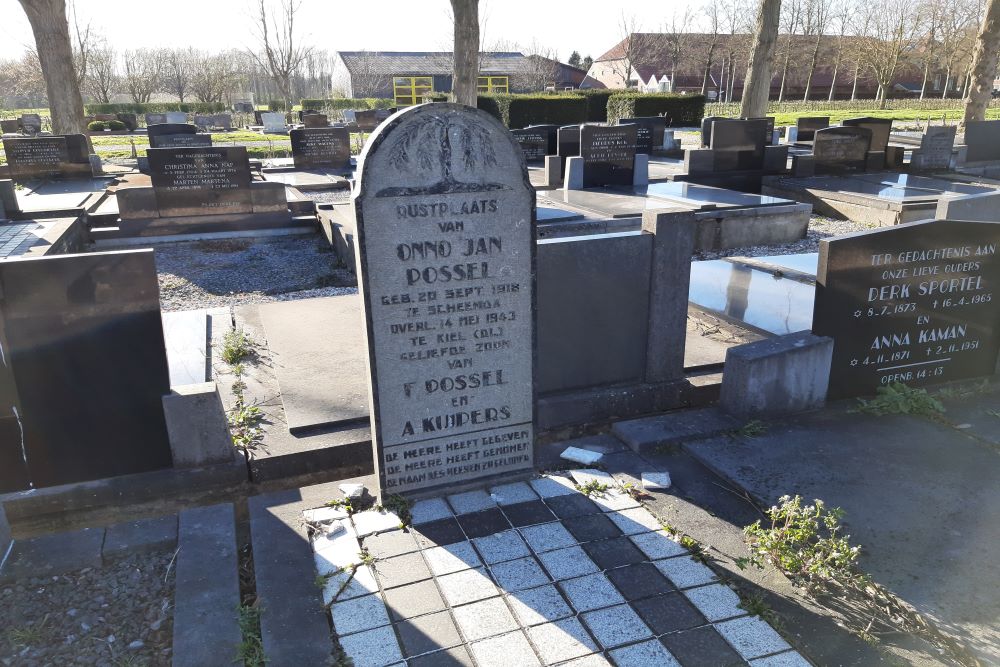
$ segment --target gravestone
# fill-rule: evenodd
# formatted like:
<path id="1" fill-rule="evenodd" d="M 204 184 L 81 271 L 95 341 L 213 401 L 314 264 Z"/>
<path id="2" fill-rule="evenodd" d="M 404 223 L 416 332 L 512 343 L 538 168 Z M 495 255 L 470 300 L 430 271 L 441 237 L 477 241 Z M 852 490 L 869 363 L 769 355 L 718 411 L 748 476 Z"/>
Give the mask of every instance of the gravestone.
<path id="1" fill-rule="evenodd" d="M 167 123 L 167 115 L 164 113 L 145 113 L 144 115 L 145 123 L 147 127 L 158 124 L 163 124 Z"/>
<path id="2" fill-rule="evenodd" d="M 666 118 L 661 116 L 626 118 L 617 120 L 619 125 L 634 124 L 637 128 L 637 153 L 641 153 L 651 155 L 654 150 L 662 148 L 664 143 L 664 137 L 666 126 Z"/>
<path id="3" fill-rule="evenodd" d="M 707 116 L 703 118 L 701 125 L 701 146 L 705 148 L 710 147 L 711 143 L 712 126 L 715 121 L 719 121 L 732 120 L 728 118 L 717 116 Z"/>
<path id="4" fill-rule="evenodd" d="M 195 114 L 193 124 L 200 129 L 206 130 L 214 128 L 220 128 L 224 130 L 228 130 L 232 129 L 232 118 L 230 114 L 226 113 L 210 114 Z"/>
<path id="5" fill-rule="evenodd" d="M 360 131 L 365 132 L 370 132 L 374 130 L 379 123 L 376 113 L 377 110 L 371 109 L 366 110 L 354 110 L 354 119 Z"/>
<path id="6" fill-rule="evenodd" d="M 1000 285 L 1000 266 L 996 254 L 1000 223 L 939 220 L 912 223 L 821 240 L 812 333 L 832 337 L 835 341 L 830 383 L 830 398 L 874 394 L 878 387 L 898 382 L 916 386 L 993 374 L 1000 340 L 996 292 Z"/>
<path id="7" fill-rule="evenodd" d="M 353 199 L 357 220 L 357 255 L 366 318 L 375 461 L 383 494 L 453 486 L 464 481 L 529 470 L 533 467 L 534 241 L 535 193 L 528 179 L 523 153 L 507 130 L 488 113 L 460 105 L 437 103 L 409 107 L 382 124 L 365 146 Z"/>
<path id="8" fill-rule="evenodd" d="M 250 213 L 252 209 L 252 200 L 250 188 L 251 178 L 246 147 L 186 147 L 182 148 L 152 148 L 147 151 L 151 179 L 157 207 L 162 217 L 217 214 Z"/>
<path id="9" fill-rule="evenodd" d="M 869 151 L 885 151 L 889 142 L 893 121 L 889 119 L 866 117 L 860 117 L 861 118 L 845 119 L 842 123 L 843 126 L 868 128 L 872 133 Z"/>
<path id="10" fill-rule="evenodd" d="M 723 119 L 712 122 L 710 132 L 710 147 L 713 153 L 713 171 L 748 170 L 763 170 L 767 123 L 766 119 L 750 120 Z"/>
<path id="11" fill-rule="evenodd" d="M 261 117 L 264 133 L 284 133 L 286 130 L 285 114 L 278 112 L 261 112 Z"/>
<path id="12" fill-rule="evenodd" d="M 799 117 L 797 120 L 797 141 L 802 142 L 808 142 L 813 140 L 816 131 L 829 127 L 830 117 Z"/>
<path id="13" fill-rule="evenodd" d="M 187 123 L 187 113 L 180 111 L 169 111 L 165 113 L 165 122 L 173 124 L 182 124 Z"/>
<path id="14" fill-rule="evenodd" d="M 253 113 L 255 110 L 253 104 L 249 102 L 235 102 L 233 105 L 233 111 L 236 113 Z"/>
<path id="15" fill-rule="evenodd" d="M 42 124 L 39 114 L 31 113 L 25 113 L 21 115 L 21 125 L 25 133 L 34 135 L 41 132 Z"/>
<path id="16" fill-rule="evenodd" d="M 637 127 L 633 125 L 614 126 L 592 125 L 581 125 L 580 153 L 583 163 L 582 188 L 619 185 L 630 186 L 634 184 Z"/>
<path id="17" fill-rule="evenodd" d="M 557 155 L 557 138 L 558 126 L 551 124 L 539 124 L 537 125 L 531 125 L 522 129 L 530 130 L 540 134 L 546 138 L 546 155 Z"/>
<path id="18" fill-rule="evenodd" d="M 0 119 L 0 133 L 7 134 L 18 134 L 20 131 L 20 122 L 16 119 Z"/>
<path id="19" fill-rule="evenodd" d="M 135 131 L 138 127 L 137 115 L 134 113 L 116 113 L 115 115 L 118 120 L 124 124 L 127 130 L 131 132 Z"/>
<path id="20" fill-rule="evenodd" d="M 329 126 L 329 121 L 327 115 L 320 113 L 303 114 L 302 121 L 306 128 L 324 128 Z"/>
<path id="21" fill-rule="evenodd" d="M 212 145 L 211 134 L 198 134 L 198 129 L 195 125 L 166 123 L 162 124 L 155 124 L 147 128 L 150 148 L 200 147 Z"/>
<path id="22" fill-rule="evenodd" d="M 580 125 L 568 125 L 559 128 L 557 132 L 557 152 L 558 156 L 563 158 L 579 156 L 580 152 Z"/>
<path id="23" fill-rule="evenodd" d="M 531 162 L 543 161 L 548 153 L 549 140 L 547 132 L 541 131 L 531 128 L 517 129 L 511 130 L 511 134 L 517 142 L 523 153 L 526 161 Z"/>
<path id="24" fill-rule="evenodd" d="M 833 173 L 865 170 L 872 132 L 868 128 L 839 126 L 816 130 L 813 142 L 813 154 L 816 173 Z"/>
<path id="25" fill-rule="evenodd" d="M 0 368 L 0 492 L 57 485 L 170 467 L 171 458 L 161 400 L 170 387 L 160 310 L 156 268 L 152 250 L 132 250 L 18 259 L 0 262 L 0 282 L 4 287 L 4 297 L 0 304 L 0 328 L 3 332 L 4 361 Z"/>
<path id="26" fill-rule="evenodd" d="M 325 168 L 338 169 L 349 169 L 351 156 L 350 145 L 350 134 L 347 128 L 322 127 L 324 128 L 298 128 L 290 131 L 290 136 L 293 160 L 295 168 L 300 169 Z"/>
<path id="27" fill-rule="evenodd" d="M 911 161 L 911 169 L 920 169 L 924 170 L 945 169 L 950 168 L 957 128 L 956 126 L 932 126 L 927 128 L 926 132 L 922 135 L 919 149 L 914 151 Z"/>
<path id="28" fill-rule="evenodd" d="M 987 162 L 1000 161 L 1000 120 L 988 120 L 984 121 L 971 121 L 966 123 L 965 134 L 965 143 L 967 147 L 966 162 Z"/>
<path id="29" fill-rule="evenodd" d="M 93 176 L 86 137 L 82 134 L 28 137 L 11 137 L 2 139 L 11 178 L 18 180 L 53 177 L 88 178 Z"/>
<path id="30" fill-rule="evenodd" d="M 761 118 L 744 118 L 744 120 L 764 120 L 766 123 L 766 145 L 774 145 L 777 143 L 775 139 L 775 118 L 770 116 L 766 116 Z"/>

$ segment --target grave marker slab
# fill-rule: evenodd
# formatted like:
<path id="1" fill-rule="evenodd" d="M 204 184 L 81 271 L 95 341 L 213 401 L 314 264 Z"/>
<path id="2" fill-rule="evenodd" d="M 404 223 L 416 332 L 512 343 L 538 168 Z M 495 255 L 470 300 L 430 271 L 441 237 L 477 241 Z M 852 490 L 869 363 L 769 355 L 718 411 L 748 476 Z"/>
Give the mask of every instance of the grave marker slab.
<path id="1" fill-rule="evenodd" d="M 799 117 L 797 120 L 797 141 L 802 142 L 812 141 L 816 131 L 830 127 L 830 117 Z"/>
<path id="2" fill-rule="evenodd" d="M 153 125 L 159 124 L 163 124 L 167 123 L 167 115 L 164 113 L 145 113 L 144 116 L 147 127 Z"/>
<path id="3" fill-rule="evenodd" d="M 580 155 L 580 125 L 567 125 L 559 128 L 557 132 L 557 154 L 563 158 L 578 156 Z"/>
<path id="4" fill-rule="evenodd" d="M 166 148 L 200 146 L 212 146 L 211 134 L 199 134 L 197 126 L 190 124 L 163 123 L 149 126 L 147 132 L 151 148 Z"/>
<path id="5" fill-rule="evenodd" d="M 286 123 L 284 113 L 272 112 L 264 112 L 260 114 L 264 133 L 282 133 L 286 131 Z"/>
<path id="6" fill-rule="evenodd" d="M 939 220 L 905 224 L 821 241 L 814 307 L 813 333 L 835 339 L 829 394 L 832 399 L 875 393 L 878 387 L 900 382 L 915 386 L 993 374 L 1000 340 L 995 296 L 1000 284 L 1000 263 L 996 255 L 1000 223 Z"/>
<path id="7" fill-rule="evenodd" d="M 33 113 L 25 113 L 21 115 L 21 125 L 25 132 L 32 135 L 41 132 L 42 125 L 40 115 Z"/>
<path id="8" fill-rule="evenodd" d="M 946 169 L 950 166 L 957 130 L 957 126 L 930 126 L 921 138 L 920 148 L 916 151 L 911 162 L 911 168 L 930 170 L 935 169 Z"/>
<path id="9" fill-rule="evenodd" d="M 93 173 L 90 164 L 86 137 L 79 134 L 27 137 L 14 137 L 2 139 L 11 177 L 15 180 L 52 177 L 91 177 Z"/>
<path id="10" fill-rule="evenodd" d="M 533 466 L 534 234 L 535 197 L 520 148 L 505 128 L 486 112 L 453 104 L 437 103 L 409 107 L 382 124 L 368 142 L 360 159 L 360 175 L 353 199 L 357 220 L 357 253 L 366 319 L 376 466 L 383 492 L 415 492 L 472 479 L 529 469 Z"/>
<path id="11" fill-rule="evenodd" d="M 185 148 L 152 148 L 148 150 L 150 174 L 158 209 L 162 217 L 216 214 L 247 213 L 252 212 L 252 200 L 250 188 L 251 178 L 246 147 L 189 147 Z"/>
<path id="12" fill-rule="evenodd" d="M 824 128 L 815 132 L 813 143 L 813 153 L 816 173 L 832 173 L 852 171 L 865 171 L 872 133 L 869 128 L 840 126 Z"/>
<path id="13" fill-rule="evenodd" d="M 187 113 L 180 111 L 168 111 L 165 115 L 166 120 L 165 121 L 166 123 L 175 124 L 182 124 L 187 123 Z"/>
<path id="14" fill-rule="evenodd" d="M 985 121 L 971 121 L 966 124 L 965 133 L 965 143 L 967 147 L 966 162 L 981 162 L 1000 161 L 1000 121 L 993 120 Z"/>
<path id="15" fill-rule="evenodd" d="M 634 124 L 637 128 L 637 153 L 652 154 L 653 150 L 663 146 L 666 123 L 666 118 L 661 116 L 626 118 L 617 120 L 619 125 Z"/>
<path id="16" fill-rule="evenodd" d="M 861 118 L 845 119 L 842 123 L 843 126 L 869 128 L 872 132 L 872 136 L 869 151 L 885 151 L 889 141 L 892 127 L 892 119 L 888 119 L 867 117 L 859 117 Z"/>
<path id="17" fill-rule="evenodd" d="M 347 128 L 322 127 L 324 128 L 298 128 L 290 131 L 290 136 L 293 160 L 295 168 L 300 169 L 321 168 L 344 169 L 350 168 L 350 134 Z"/>
<path id="18" fill-rule="evenodd" d="M 520 146 L 526 161 L 531 162 L 543 161 L 548 152 L 549 139 L 546 132 L 537 130 L 532 128 L 510 130 L 512 135 Z"/>
<path id="19" fill-rule="evenodd" d="M 633 125 L 614 126 L 582 125 L 581 132 L 580 153 L 583 160 L 583 188 L 611 185 L 633 185 L 636 148 L 637 127 Z"/>
<path id="20" fill-rule="evenodd" d="M 309 113 L 302 116 L 303 125 L 307 128 L 324 128 L 329 126 L 329 121 L 327 115 L 320 113 Z"/>
<path id="21" fill-rule="evenodd" d="M 749 120 L 723 119 L 712 122 L 710 133 L 710 146 L 713 153 L 713 171 L 744 170 L 763 170 L 767 123 L 766 119 Z"/>

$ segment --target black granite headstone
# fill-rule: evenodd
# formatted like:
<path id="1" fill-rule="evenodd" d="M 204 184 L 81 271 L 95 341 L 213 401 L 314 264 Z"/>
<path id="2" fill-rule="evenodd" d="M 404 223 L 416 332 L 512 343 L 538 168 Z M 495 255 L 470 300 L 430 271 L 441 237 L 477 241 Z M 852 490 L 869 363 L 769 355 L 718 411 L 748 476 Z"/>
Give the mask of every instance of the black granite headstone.
<path id="1" fill-rule="evenodd" d="M 307 128 L 324 128 L 329 126 L 329 122 L 328 117 L 324 114 L 316 112 L 303 114 L 302 119 L 303 125 Z"/>
<path id="2" fill-rule="evenodd" d="M 325 127 L 321 128 L 299 128 L 289 131 L 294 165 L 298 169 L 322 168 L 339 169 L 350 169 L 350 134 L 347 128 Z"/>
<path id="3" fill-rule="evenodd" d="M 189 147 L 185 148 L 152 148 L 147 151 L 151 179 L 158 208 L 162 217 L 220 214 L 251 213 L 252 209 L 252 200 L 250 188 L 251 177 L 246 147 Z"/>
<path id="4" fill-rule="evenodd" d="M 21 125 L 24 131 L 28 134 L 38 134 L 41 130 L 42 124 L 40 115 L 35 113 L 23 113 L 21 116 Z"/>
<path id="5" fill-rule="evenodd" d="M 0 491 L 50 486 L 159 469 L 172 465 L 161 400 L 170 388 L 160 311 L 157 275 L 152 249 L 11 260 L 0 263 L 0 281 L 5 289 L 0 307 L 0 331 L 5 359 L 0 371 L 0 463 L 16 462 L 16 466 L 0 465 Z"/>
<path id="6" fill-rule="evenodd" d="M 711 147 L 713 154 L 714 171 L 749 170 L 763 170 L 764 156 L 764 147 L 766 143 L 766 131 L 767 121 L 763 119 L 751 120 L 721 119 L 713 122 L 711 126 Z"/>
<path id="7" fill-rule="evenodd" d="M 867 128 L 840 126 L 816 130 L 813 142 L 813 154 L 816 173 L 833 173 L 855 171 L 865 171 L 866 161 L 871 139 L 871 130 Z"/>
<path id="8" fill-rule="evenodd" d="M 626 118 L 617 120 L 619 125 L 632 124 L 637 125 L 637 153 L 652 154 L 655 149 L 662 147 L 666 125 L 666 118 L 661 116 Z"/>
<path id="9" fill-rule="evenodd" d="M 583 188 L 615 185 L 623 185 L 630 186 L 634 184 L 634 170 L 637 129 L 636 125 L 609 126 L 593 125 L 581 125 L 580 153 L 583 161 Z"/>
<path id="10" fill-rule="evenodd" d="M 996 365 L 1000 333 L 996 293 L 1000 285 L 1000 263 L 996 254 L 1000 223 L 941 221 L 918 222 L 821 240 L 812 332 L 835 339 L 829 394 L 831 399 L 876 393 L 876 388 L 899 382 L 915 386 L 993 374 Z"/>
<path id="11" fill-rule="evenodd" d="M 971 121 L 965 124 L 965 143 L 967 147 L 966 162 L 985 162 L 1000 161 L 1000 120 L 987 120 L 985 121 Z"/>
<path id="12" fill-rule="evenodd" d="M 812 141 L 816 131 L 829 127 L 830 121 L 830 117 L 799 117 L 797 120 L 797 141 L 802 142 Z"/>
<path id="13" fill-rule="evenodd" d="M 168 122 L 167 118 L 167 114 L 163 113 L 146 113 L 144 116 L 147 127 L 158 124 L 165 124 Z"/>
<path id="14" fill-rule="evenodd" d="M 564 159 L 568 157 L 579 156 L 580 152 L 580 125 L 568 125 L 559 128 L 557 132 L 557 154 Z"/>
<path id="15" fill-rule="evenodd" d="M 888 119 L 867 117 L 860 117 L 858 118 L 846 119 L 841 123 L 845 126 L 856 127 L 862 127 L 870 129 L 872 133 L 869 151 L 885 151 L 889 141 L 892 127 L 892 119 Z"/>
<path id="16" fill-rule="evenodd" d="M 765 116 L 766 117 L 752 118 L 745 118 L 742 120 L 764 120 L 766 123 L 766 128 L 765 143 L 768 145 L 774 145 L 774 140 L 775 117 Z"/>
<path id="17" fill-rule="evenodd" d="M 212 145 L 211 134 L 198 134 L 198 129 L 195 125 L 187 124 L 176 124 L 164 123 L 149 126 L 147 132 L 151 148 L 199 147 Z"/>
<path id="18" fill-rule="evenodd" d="M 711 146 L 712 125 L 715 121 L 732 120 L 728 118 L 717 116 L 707 116 L 703 118 L 701 125 L 701 145 L 703 148 L 707 148 Z"/>
<path id="19" fill-rule="evenodd" d="M 89 158 L 86 136 L 77 134 L 10 138 L 2 139 L 11 177 L 18 180 L 53 177 L 88 178 L 92 176 L 92 169 Z"/>
<path id="20" fill-rule="evenodd" d="M 536 162 L 543 161 L 547 154 L 549 141 L 546 132 L 540 131 L 530 128 L 519 129 L 511 130 L 511 132 L 523 152 L 526 162 Z"/>

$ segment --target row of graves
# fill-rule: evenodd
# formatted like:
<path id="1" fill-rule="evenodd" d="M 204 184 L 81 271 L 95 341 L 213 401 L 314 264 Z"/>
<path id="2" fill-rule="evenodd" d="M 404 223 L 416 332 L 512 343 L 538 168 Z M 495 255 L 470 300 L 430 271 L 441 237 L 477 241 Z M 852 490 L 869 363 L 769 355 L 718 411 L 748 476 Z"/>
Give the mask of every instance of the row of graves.
<path id="1" fill-rule="evenodd" d="M 36 113 L 22 113 L 18 118 L 12 118 L 0 119 L 0 135 L 15 137 L 21 135 L 33 136 L 42 133 L 42 120 L 40 115 Z"/>

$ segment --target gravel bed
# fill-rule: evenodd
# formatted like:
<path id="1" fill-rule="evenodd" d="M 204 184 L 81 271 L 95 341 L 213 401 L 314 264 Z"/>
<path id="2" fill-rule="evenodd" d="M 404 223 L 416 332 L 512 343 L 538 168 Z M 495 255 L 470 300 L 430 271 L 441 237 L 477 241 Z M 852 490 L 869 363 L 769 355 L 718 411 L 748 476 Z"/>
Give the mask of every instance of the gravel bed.
<path id="1" fill-rule="evenodd" d="M 165 244 L 156 247 L 155 256 L 159 278 L 161 309 L 167 311 L 227 307 L 236 305 L 345 294 L 356 292 L 356 281 L 352 273 L 338 266 L 337 256 L 323 239 L 317 235 L 264 239 L 233 239 Z"/>
<path id="2" fill-rule="evenodd" d="M 173 551 L 132 557 L 98 569 L 89 568 L 65 575 L 22 580 L 0 588 L 0 663 L 6 667 L 124 665 L 167 666 L 171 665 L 173 593 L 174 588 Z"/>
<path id="3" fill-rule="evenodd" d="M 827 238 L 844 234 L 874 229 L 871 225 L 843 220 L 838 220 L 814 214 L 810 220 L 806 238 L 789 244 L 770 246 L 754 246 L 716 251 L 708 251 L 696 253 L 695 260 L 711 260 L 734 256 L 756 257 L 761 256 L 813 253 L 818 252 L 820 239 Z"/>

